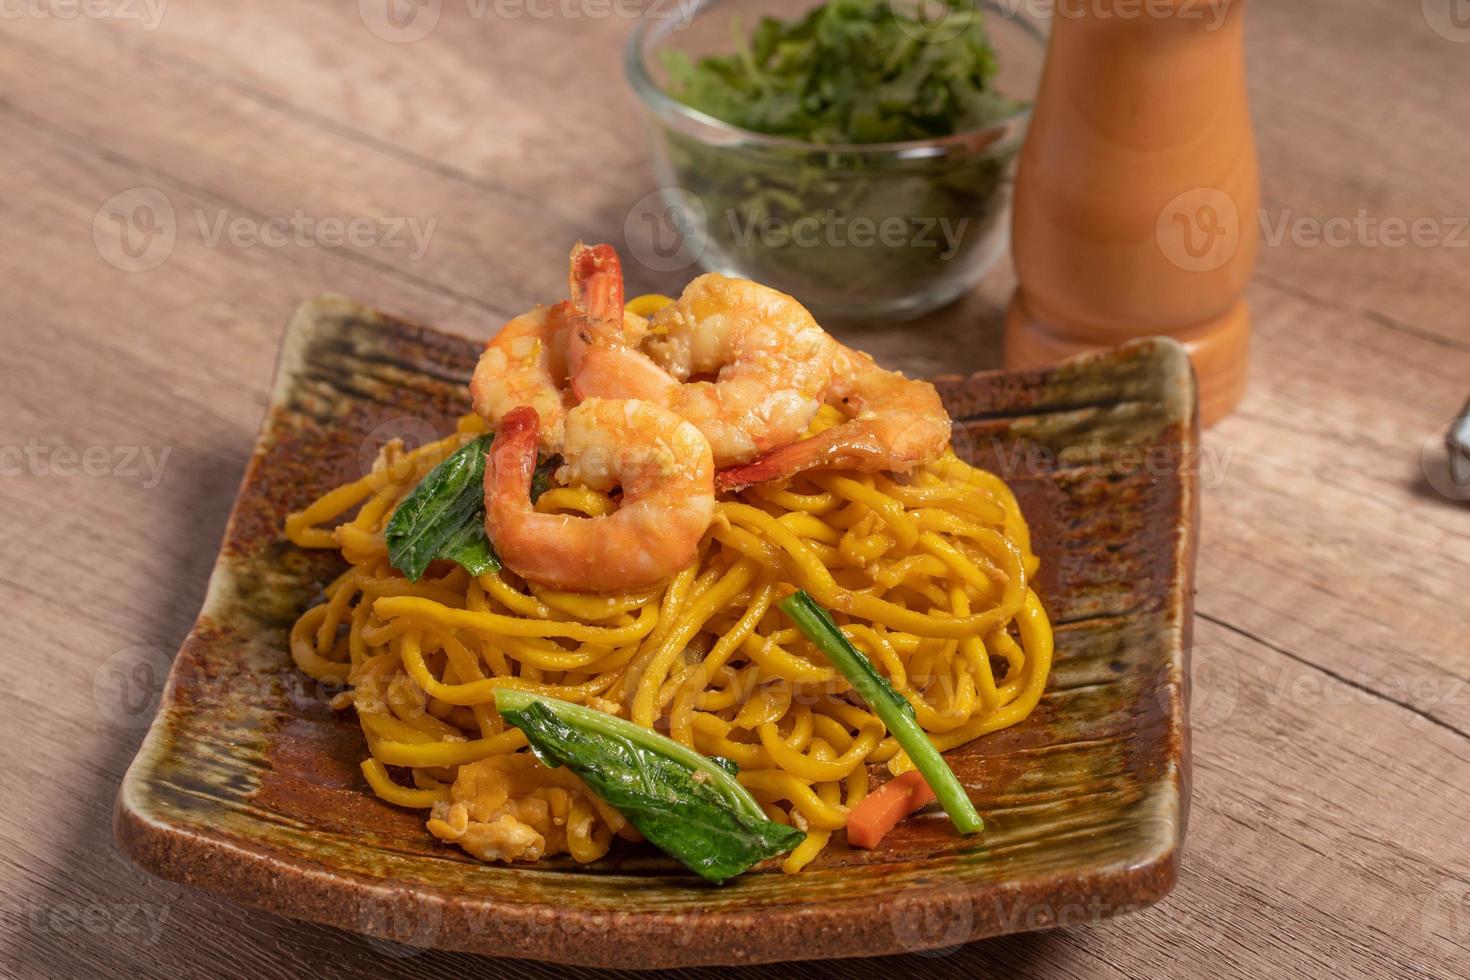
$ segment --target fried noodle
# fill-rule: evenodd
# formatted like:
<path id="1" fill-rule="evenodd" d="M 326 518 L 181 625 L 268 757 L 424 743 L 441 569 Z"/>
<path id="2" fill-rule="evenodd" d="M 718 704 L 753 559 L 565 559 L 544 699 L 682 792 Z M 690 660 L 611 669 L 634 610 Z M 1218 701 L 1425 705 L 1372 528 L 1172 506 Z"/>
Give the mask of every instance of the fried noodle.
<path id="1" fill-rule="evenodd" d="M 786 483 L 758 485 L 720 501 L 696 562 L 659 590 L 607 597 L 552 591 L 501 570 L 474 577 L 457 565 L 437 561 L 416 584 L 390 566 L 384 529 L 396 505 L 445 457 L 486 430 L 471 414 L 452 436 L 409 452 L 390 442 L 371 474 L 329 492 L 286 521 L 286 535 L 300 547 L 338 549 L 349 565 L 290 631 L 291 656 L 306 675 L 350 686 L 334 706 L 355 706 L 370 752 L 361 769 L 372 790 L 391 804 L 429 810 L 428 829 L 485 860 L 531 860 L 561 852 L 587 862 L 605 855 L 614 836 L 637 840 L 637 832 L 564 769 L 549 769 L 531 757 L 521 731 L 503 724 L 492 702 L 497 687 L 525 689 L 614 712 L 709 755 L 727 757 L 772 819 L 804 828 L 808 837 L 780 865 L 794 873 L 816 857 L 869 789 L 869 765 L 884 764 L 895 774 L 911 766 L 882 723 L 774 604 L 796 587 L 811 593 L 908 702 L 940 751 L 1024 720 L 1042 695 L 1053 653 L 1052 627 L 1030 583 L 1038 565 L 1017 501 L 1001 479 L 947 453 L 908 476 L 809 471 Z M 599 515 L 616 509 L 615 498 L 585 488 L 553 488 L 535 505 L 542 512 Z M 814 429 L 843 421 L 836 409 L 823 408 Z"/>

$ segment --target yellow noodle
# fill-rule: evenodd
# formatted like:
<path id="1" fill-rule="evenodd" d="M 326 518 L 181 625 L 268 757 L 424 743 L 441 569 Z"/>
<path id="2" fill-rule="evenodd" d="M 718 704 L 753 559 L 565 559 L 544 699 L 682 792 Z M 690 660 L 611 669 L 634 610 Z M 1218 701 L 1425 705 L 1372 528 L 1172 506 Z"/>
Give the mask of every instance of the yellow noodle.
<path id="1" fill-rule="evenodd" d="M 448 797 L 448 789 L 410 789 L 399 785 L 392 780 L 383 764 L 378 759 L 370 757 L 362 762 L 360 767 L 366 780 L 379 797 L 397 805 L 413 808 L 427 808 Z"/>
<path id="2" fill-rule="evenodd" d="M 448 839 L 481 816 L 508 814 L 542 836 L 548 849 L 584 862 L 604 856 L 614 837 L 639 839 L 621 816 L 591 795 L 568 773 L 525 760 L 525 736 L 502 722 L 492 703 L 497 688 L 532 690 L 611 711 L 741 766 L 739 777 L 773 818 L 806 829 L 807 839 L 779 862 L 790 873 L 817 859 L 870 787 L 870 767 L 885 764 L 895 773 L 912 765 L 876 716 L 855 700 L 848 684 L 773 605 L 794 588 L 804 588 L 832 611 L 840 627 L 914 707 L 916 719 L 945 750 L 1025 719 L 1042 697 L 1052 656 L 1052 630 L 1029 582 L 1037 567 L 1024 519 L 1004 481 L 947 455 L 907 476 L 817 472 L 780 484 L 758 485 L 720 503 L 696 562 L 662 588 L 630 595 L 592 596 L 541 588 L 503 570 L 472 577 L 459 568 L 411 583 L 388 564 L 384 528 L 396 506 L 431 468 L 485 427 L 467 416 L 452 436 L 409 453 L 390 443 L 369 475 L 327 493 L 287 519 L 287 536 L 302 547 L 338 548 L 350 565 L 290 630 L 290 655 L 303 672 L 320 680 L 347 678 L 370 752 L 361 769 L 371 791 L 393 805 L 430 810 L 429 828 Z M 583 488 L 552 488 L 538 499 L 538 511 L 600 515 L 616 510 L 616 498 Z M 820 431 L 843 418 L 825 407 L 812 427 Z"/>

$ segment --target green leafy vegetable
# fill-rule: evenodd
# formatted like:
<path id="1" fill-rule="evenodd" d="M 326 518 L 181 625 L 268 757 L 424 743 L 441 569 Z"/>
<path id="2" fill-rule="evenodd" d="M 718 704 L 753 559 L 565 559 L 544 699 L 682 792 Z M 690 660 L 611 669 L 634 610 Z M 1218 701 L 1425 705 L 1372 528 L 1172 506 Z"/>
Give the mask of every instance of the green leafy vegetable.
<path id="1" fill-rule="evenodd" d="M 864 655 L 853 646 L 827 612 L 804 591 L 799 591 L 779 602 L 779 607 L 844 676 L 858 693 L 874 710 L 923 776 L 960 833 L 976 833 L 983 829 L 983 822 L 958 779 L 915 719 L 912 705 L 898 694 Z"/>
<path id="2" fill-rule="evenodd" d="M 947 0 L 943 17 L 920 19 L 900 0 L 831 0 L 792 21 L 763 18 L 749 38 L 737 36 L 734 52 L 695 59 L 673 49 L 663 55 L 669 95 L 701 112 L 746 129 L 816 146 L 714 141 L 669 128 L 663 135 L 670 181 L 696 200 L 706 219 L 697 225 L 714 265 L 735 267 L 751 278 L 796 296 L 820 312 L 863 316 L 926 293 L 957 293 L 970 284 L 969 272 L 993 257 L 1007 212 L 1010 164 L 1020 145 L 1017 132 L 990 144 L 939 153 L 885 154 L 827 147 L 931 139 L 984 129 L 1016 113 L 1022 106 L 998 94 L 993 84 L 998 65 L 976 0 Z"/>
<path id="3" fill-rule="evenodd" d="M 385 533 L 391 564 L 414 582 L 421 577 L 431 562 L 437 559 L 453 560 L 475 575 L 498 569 L 500 565 L 486 534 L 483 489 L 485 458 L 492 438 L 488 433 L 463 446 L 432 470 L 398 506 L 390 519 Z"/>
<path id="4" fill-rule="evenodd" d="M 385 531 L 391 565 L 416 582 L 434 559 L 454 560 L 475 576 L 502 567 L 485 530 L 484 477 L 486 458 L 495 434 L 487 433 L 460 448 L 429 473 L 395 510 Z M 554 474 L 562 460 L 559 454 L 541 458 L 533 472 L 530 495 L 533 504 L 554 485 Z"/>
<path id="5" fill-rule="evenodd" d="M 718 883 L 741 873 L 759 861 L 791 850 L 805 838 L 803 831 L 768 820 L 755 799 L 736 781 L 731 760 L 711 759 L 641 726 L 605 713 L 533 693 L 503 689 L 496 692 L 496 705 L 505 721 L 523 730 L 536 756 L 548 766 L 566 765 L 597 795 L 627 818 L 645 838 L 707 880 Z"/>
<path id="6" fill-rule="evenodd" d="M 820 143 L 876 143 L 926 139 L 984 127 L 1016 110 L 1015 104 L 999 96 L 990 85 L 998 66 L 975 0 L 945 0 L 942 16 L 923 20 L 894 0 L 830 0 L 791 22 L 764 16 L 749 39 L 737 37 L 737 51 L 692 61 L 684 51 L 668 50 L 664 56 L 672 95 L 694 108 L 748 130 Z"/>

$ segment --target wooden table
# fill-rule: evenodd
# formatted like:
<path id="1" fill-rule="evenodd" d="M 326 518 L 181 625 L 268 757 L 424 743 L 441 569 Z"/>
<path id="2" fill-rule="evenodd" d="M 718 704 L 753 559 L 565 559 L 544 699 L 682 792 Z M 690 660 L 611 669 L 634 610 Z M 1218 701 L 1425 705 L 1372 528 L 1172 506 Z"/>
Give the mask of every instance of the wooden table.
<path id="1" fill-rule="evenodd" d="M 143 731 L 91 693 L 110 666 L 169 657 L 192 621 L 264 406 L 281 328 L 295 303 L 326 290 L 478 337 L 563 287 L 562 257 L 575 237 L 621 242 L 628 210 L 656 186 L 618 58 L 631 23 L 593 0 L 523 5 L 445 0 L 434 31 L 404 44 L 371 1 L 298 2 L 17 0 L 0 6 L 0 288 L 5 300 L 0 442 L 8 692 L 4 705 L 3 931 L 10 975 L 251 976 L 522 976 L 522 964 L 406 950 L 396 957 L 356 937 L 249 910 L 145 876 L 115 850 L 109 825 L 113 795 Z M 1257 321 L 1249 394 L 1236 414 L 1207 434 L 1195 657 L 1193 810 L 1181 882 L 1166 902 L 1126 919 L 975 944 L 946 956 L 802 965 L 799 975 L 1162 976 L 1466 976 L 1470 959 L 1470 506 L 1439 494 L 1420 462 L 1470 392 L 1470 136 L 1470 28 L 1457 28 L 1447 0 L 1294 0 L 1251 4 L 1249 59 L 1264 178 L 1266 241 L 1251 297 Z M 912 372 L 994 367 L 1000 314 L 1012 277 L 1002 267 L 969 300 L 916 326 L 874 332 L 861 341 Z M 1417 219 L 1434 233 L 1398 247 L 1386 219 Z M 656 276 L 633 264 L 630 286 L 672 288 L 685 274 Z M 422 255 L 398 219 L 434 224 Z M 134 218 L 126 252 L 114 216 Z"/>

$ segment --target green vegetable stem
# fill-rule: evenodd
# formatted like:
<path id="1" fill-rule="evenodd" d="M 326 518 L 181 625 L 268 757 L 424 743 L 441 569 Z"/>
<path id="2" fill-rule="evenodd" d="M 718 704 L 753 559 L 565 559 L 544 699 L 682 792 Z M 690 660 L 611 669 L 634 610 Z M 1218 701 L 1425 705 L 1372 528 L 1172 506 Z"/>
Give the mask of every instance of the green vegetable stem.
<path id="1" fill-rule="evenodd" d="M 853 646 L 827 612 L 804 591 L 799 590 L 780 602 L 779 607 L 832 663 L 877 714 L 923 776 L 957 829 L 965 835 L 983 830 L 983 822 L 958 779 L 915 719 L 913 706 L 897 693 L 864 655 Z"/>

